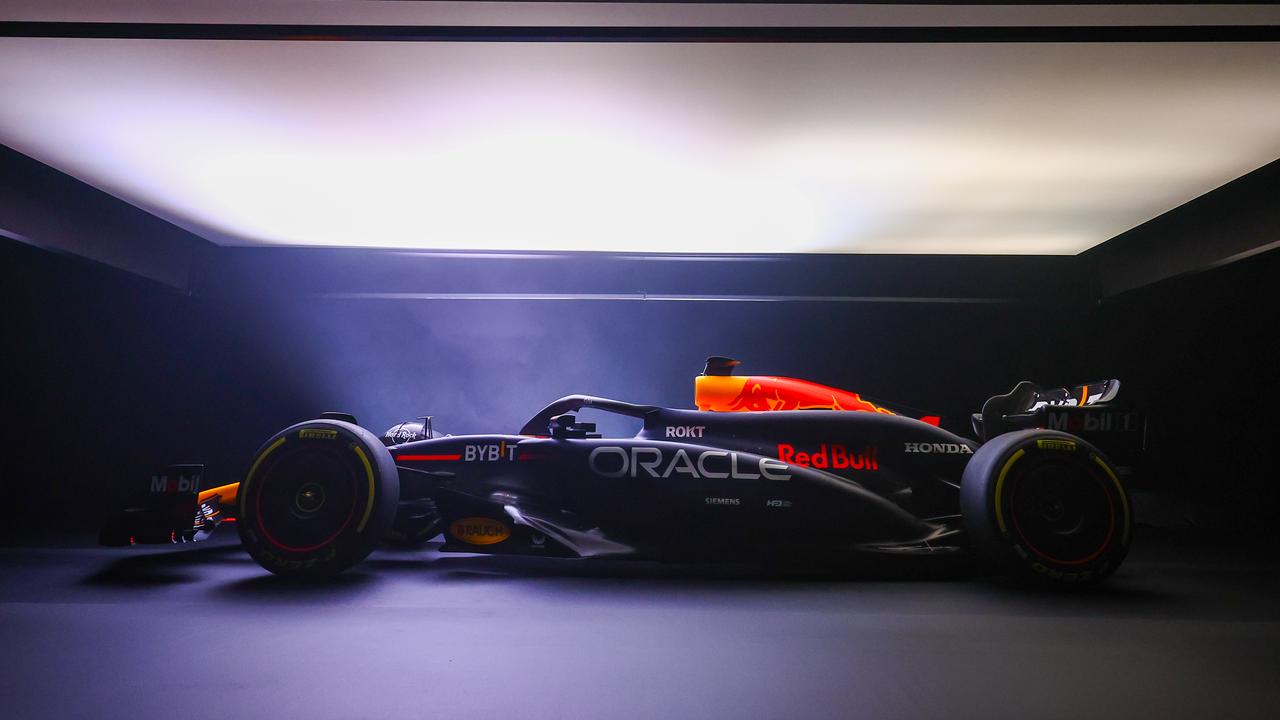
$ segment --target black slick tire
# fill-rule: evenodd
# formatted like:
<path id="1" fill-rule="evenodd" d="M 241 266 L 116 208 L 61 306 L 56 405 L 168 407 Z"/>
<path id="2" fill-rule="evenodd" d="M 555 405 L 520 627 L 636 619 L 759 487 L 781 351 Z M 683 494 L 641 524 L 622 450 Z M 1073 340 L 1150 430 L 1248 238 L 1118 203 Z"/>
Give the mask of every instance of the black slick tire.
<path id="1" fill-rule="evenodd" d="M 364 560 L 391 528 L 399 498 L 398 474 L 391 454 L 377 437 L 357 425 L 337 420 L 317 419 L 290 426 L 269 439 L 255 455 L 249 471 L 239 487 L 237 527 L 245 549 L 264 568 L 279 575 L 296 578 L 320 578 L 334 575 Z"/>
<path id="2" fill-rule="evenodd" d="M 999 568 L 1035 582 L 1058 586 L 1079 586 L 1097 583 L 1115 571 L 1129 551 L 1133 525 L 1131 503 L 1113 467 L 1097 449 L 1078 437 L 1056 431 L 1026 430 L 999 435 L 978 449 L 964 470 L 960 491 L 961 509 L 965 526 L 981 557 Z"/>

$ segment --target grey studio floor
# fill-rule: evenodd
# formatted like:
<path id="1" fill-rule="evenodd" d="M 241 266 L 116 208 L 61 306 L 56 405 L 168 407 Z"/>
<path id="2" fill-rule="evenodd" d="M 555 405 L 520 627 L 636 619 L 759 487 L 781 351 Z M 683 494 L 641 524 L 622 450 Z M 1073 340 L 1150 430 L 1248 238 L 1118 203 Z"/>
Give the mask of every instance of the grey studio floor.
<path id="1" fill-rule="evenodd" d="M 1280 565 L 1234 546 L 1203 547 L 1174 538 L 1141 536 L 1129 561 L 1104 589 L 1085 593 L 1044 593 L 998 581 L 967 578 L 912 580 L 859 573 L 836 576 L 718 567 L 506 559 L 383 550 L 331 585 L 299 586 L 279 582 L 246 557 L 229 534 L 191 548 L 6 547 L 0 550 L 1 717 L 8 718 L 748 718 L 1275 718 L 1280 710 Z"/>

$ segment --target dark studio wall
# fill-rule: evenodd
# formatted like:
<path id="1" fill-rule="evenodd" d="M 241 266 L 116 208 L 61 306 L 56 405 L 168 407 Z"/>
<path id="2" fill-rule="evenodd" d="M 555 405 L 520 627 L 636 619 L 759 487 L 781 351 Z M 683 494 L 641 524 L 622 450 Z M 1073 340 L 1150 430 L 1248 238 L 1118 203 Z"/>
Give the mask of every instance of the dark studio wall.
<path id="1" fill-rule="evenodd" d="M 1221 524 L 1223 504 L 1243 498 L 1250 519 L 1235 528 L 1259 528 L 1276 505 L 1265 430 L 1277 394 L 1274 367 L 1277 308 L 1272 285 L 1280 262 L 1275 251 L 1201 274 L 1177 278 L 1095 304 L 1069 293 L 1071 259 L 942 259 L 954 275 L 930 271 L 932 258 L 823 260 L 826 271 L 792 263 L 627 265 L 616 273 L 602 257 L 486 259 L 357 252 L 229 250 L 202 272 L 190 294 L 92 263 L 7 241 L 3 243 L 5 423 L 3 526 L 7 535 L 29 535 L 41 528 L 92 527 L 97 507 L 156 468 L 173 462 L 206 461 L 211 481 L 236 480 L 259 442 L 281 427 L 328 409 L 348 410 L 374 430 L 428 412 L 446 432 L 513 431 L 539 407 L 560 395 L 579 392 L 689 407 L 693 378 L 710 353 L 741 357 L 745 372 L 797 375 L 943 415 L 951 428 L 967 434 L 967 413 L 1024 377 L 1049 385 L 1114 375 L 1124 380 L 1124 396 L 1153 411 L 1151 486 L 1190 499 L 1198 511 L 1196 522 Z M 632 289 L 726 291 L 749 286 L 794 299 L 805 286 L 829 300 L 745 301 L 639 300 Z M 462 299 L 430 288 L 584 293 L 592 299 Z M 964 302 L 921 301 L 912 291 L 966 297 L 989 290 Z"/>
<path id="2" fill-rule="evenodd" d="M 156 468 L 175 462 L 204 461 L 212 481 L 237 479 L 258 443 L 280 427 L 332 408 L 350 411 L 375 430 L 425 412 L 450 433 L 515 430 L 542 405 L 562 395 L 580 392 L 690 407 L 693 379 L 708 354 L 732 354 L 747 362 L 743 371 L 799 375 L 945 415 L 960 430 L 987 395 L 1005 390 L 1021 376 L 1058 380 L 1053 336 L 1041 332 L 1043 305 L 1037 302 L 796 301 L 770 302 L 611 299 L 539 300 L 428 299 L 382 294 L 370 298 L 313 291 L 324 274 L 297 270 L 307 255 L 253 256 L 249 269 L 208 274 L 193 295 L 83 260 L 4 242 L 6 429 L 4 528 L 14 534 L 42 527 L 91 524 L 97 508 Z M 617 287 L 620 277 L 599 278 L 598 258 L 560 258 L 552 271 L 528 268 L 536 260 L 490 261 L 472 258 L 447 273 L 460 286 L 483 285 L 478 276 L 553 293 L 551 284 L 586 274 Z M 339 258 L 340 275 L 364 270 L 363 285 L 394 286 L 396 274 L 377 270 L 379 253 Z M 737 281 L 786 283 L 768 264 L 731 267 Z M 1051 306 L 1059 318 L 1073 312 L 1059 304 Z M 435 266 L 446 261 L 428 256 L 420 261 Z"/>
<path id="3" fill-rule="evenodd" d="M 1097 340 L 1076 346 L 1076 366 L 1087 367 L 1105 360 L 1126 383 L 1124 394 L 1151 412 L 1148 485 L 1182 501 L 1156 514 L 1169 524 L 1213 527 L 1243 532 L 1276 541 L 1272 528 L 1280 509 L 1271 445 L 1279 427 L 1275 415 L 1280 388 L 1276 370 L 1276 329 L 1280 315 L 1275 283 L 1280 274 L 1280 161 L 1274 161 L 1081 254 L 1082 268 L 1102 300 L 1089 330 Z"/>
<path id="4" fill-rule="evenodd" d="M 1077 367 L 1095 369 L 1105 365 L 1125 381 L 1123 394 L 1150 413 L 1147 486 L 1181 498 L 1180 517 L 1166 517 L 1167 522 L 1242 532 L 1275 541 L 1274 524 L 1280 513 L 1280 473 L 1276 471 L 1280 402 L 1280 251 L 1272 250 L 1223 267 L 1179 277 L 1125 293 L 1099 305 L 1085 330 L 1096 339 L 1078 348 L 1073 361 Z"/>
<path id="5" fill-rule="evenodd" d="M 240 329 L 175 289 L 88 261 L 0 239 L 0 282 L 3 288 L 3 433 L 5 450 L 0 467 L 5 502 L 0 503 L 0 527 L 6 535 L 22 535 L 45 528 L 64 529 L 94 524 L 94 514 L 125 482 L 141 480 L 158 465 L 243 452 L 237 432 L 223 432 L 229 418 L 250 432 L 270 426 L 260 420 L 264 408 L 294 405 L 286 374 L 274 367 L 272 357 Z"/>

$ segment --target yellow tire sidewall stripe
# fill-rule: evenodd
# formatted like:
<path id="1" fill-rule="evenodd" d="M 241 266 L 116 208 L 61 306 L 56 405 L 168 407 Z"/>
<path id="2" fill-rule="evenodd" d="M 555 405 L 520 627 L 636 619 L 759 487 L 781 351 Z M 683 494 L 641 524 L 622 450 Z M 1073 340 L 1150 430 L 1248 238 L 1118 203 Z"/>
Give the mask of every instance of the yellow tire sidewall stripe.
<path id="1" fill-rule="evenodd" d="M 995 511 L 998 527 L 1003 534 L 1008 532 L 1002 509 L 1002 496 L 1003 488 L 1007 474 L 1015 462 L 1021 458 L 1026 453 L 1025 449 L 1020 448 L 1007 460 L 999 473 L 994 493 L 994 499 Z"/>
<path id="2" fill-rule="evenodd" d="M 281 437 L 269 446 L 260 454 L 254 462 L 244 480 L 240 485 L 238 493 L 239 497 L 240 515 L 243 518 L 246 514 L 247 501 L 248 495 L 247 490 L 251 481 L 260 465 L 265 459 L 270 454 L 287 440 L 287 437 Z"/>
<path id="3" fill-rule="evenodd" d="M 1124 527 L 1122 535 L 1122 542 L 1127 544 L 1129 540 L 1130 528 L 1130 509 L 1126 494 L 1118 478 L 1114 472 L 1104 460 L 1096 454 L 1091 454 L 1092 460 L 1100 466 L 1115 485 L 1123 506 L 1124 512 Z"/>
<path id="4" fill-rule="evenodd" d="M 1090 453 L 1091 458 L 1105 473 L 1115 486 L 1123 507 L 1124 515 L 1124 524 L 1122 534 L 1122 543 L 1128 545 L 1130 533 L 1130 506 L 1124 489 L 1115 473 L 1104 460 L 1095 453 Z M 1004 519 L 1002 505 L 1002 499 L 1003 487 L 1008 473 L 1015 462 L 1025 455 L 1025 449 L 1019 449 L 1006 462 L 999 473 L 994 494 L 994 501 L 997 523 L 1002 533 L 1008 533 L 1007 525 Z"/>
<path id="5" fill-rule="evenodd" d="M 359 457 L 366 471 L 368 482 L 368 492 L 365 511 L 357 527 L 357 532 L 363 532 L 366 525 L 371 515 L 374 503 L 375 487 L 375 479 L 371 464 L 366 454 L 361 446 L 357 444 L 352 444 L 352 448 Z"/>

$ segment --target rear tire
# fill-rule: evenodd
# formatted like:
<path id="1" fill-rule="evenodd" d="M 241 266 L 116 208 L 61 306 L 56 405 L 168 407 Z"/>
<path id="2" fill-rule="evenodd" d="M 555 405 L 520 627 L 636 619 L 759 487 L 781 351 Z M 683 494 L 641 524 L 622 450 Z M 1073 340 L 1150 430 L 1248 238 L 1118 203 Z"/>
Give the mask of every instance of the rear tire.
<path id="1" fill-rule="evenodd" d="M 391 527 L 399 498 L 398 474 L 391 454 L 375 435 L 351 423 L 322 418 L 294 425 L 276 434 L 261 447 L 238 491 L 239 512 L 236 524 L 244 547 L 261 566 L 279 575 L 298 578 L 315 578 L 335 575 L 365 559 Z"/>
<path id="2" fill-rule="evenodd" d="M 1078 586 L 1098 582 L 1114 572 L 1128 552 L 1132 531 L 1132 514 L 1129 499 L 1112 466 L 1096 448 L 1079 438 L 1065 433 L 1042 430 L 1026 430 L 999 435 L 977 450 L 964 471 L 960 491 L 961 509 L 965 526 L 981 556 L 1022 577 L 1057 586 Z"/>

